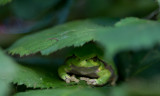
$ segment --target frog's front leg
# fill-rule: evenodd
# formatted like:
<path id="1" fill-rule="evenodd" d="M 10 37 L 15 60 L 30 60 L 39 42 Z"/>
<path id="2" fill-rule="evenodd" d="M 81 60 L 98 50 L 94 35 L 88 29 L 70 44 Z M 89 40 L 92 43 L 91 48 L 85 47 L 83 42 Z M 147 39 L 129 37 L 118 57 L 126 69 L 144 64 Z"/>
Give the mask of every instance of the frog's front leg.
<path id="1" fill-rule="evenodd" d="M 97 71 L 97 75 L 100 77 L 97 79 L 90 79 L 86 82 L 90 85 L 103 85 L 107 83 L 111 76 L 111 72 L 109 70 L 105 69 L 102 70 L 98 72 Z"/>
<path id="2" fill-rule="evenodd" d="M 71 83 L 69 82 L 73 81 L 77 83 L 79 82 L 79 78 L 78 80 L 74 75 L 70 76 L 70 75 L 66 73 L 69 72 L 71 69 L 65 65 L 64 65 L 60 67 L 59 66 L 58 73 L 62 80 L 63 79 L 65 81 L 67 82 L 65 83 Z"/>

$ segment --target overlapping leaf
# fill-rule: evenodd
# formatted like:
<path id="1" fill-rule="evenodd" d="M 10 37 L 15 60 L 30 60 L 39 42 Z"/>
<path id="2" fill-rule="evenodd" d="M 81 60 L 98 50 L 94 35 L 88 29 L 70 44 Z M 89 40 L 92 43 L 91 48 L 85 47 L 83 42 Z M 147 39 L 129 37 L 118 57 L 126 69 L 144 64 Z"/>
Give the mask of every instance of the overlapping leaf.
<path id="1" fill-rule="evenodd" d="M 0 89 L 0 96 L 6 96 L 9 90 L 9 87 L 8 82 L 7 84 L 4 80 L 0 80 L 0 86 L 1 84 Z"/>
<path id="2" fill-rule="evenodd" d="M 140 63 L 139 66 L 136 67 L 138 67 L 134 75 L 138 75 L 139 77 L 152 78 L 158 76 L 156 75 L 160 75 L 160 69 L 159 71 L 160 65 L 159 66 L 160 60 L 160 51 L 158 50 L 153 50 L 149 51 L 146 55 L 139 63 Z"/>
<path id="3" fill-rule="evenodd" d="M 61 88 L 63 89 L 54 89 L 44 90 L 30 91 L 22 93 L 19 93 L 14 96 L 53 96 L 51 95 L 56 96 L 76 96 L 74 95 L 79 96 L 106 96 L 106 95 L 98 91 L 99 90 L 90 89 L 84 88 L 86 89 L 78 88 L 71 88 L 67 89 Z"/>
<path id="4" fill-rule="evenodd" d="M 119 52 L 121 53 L 116 56 L 117 63 L 118 62 L 117 66 L 120 78 L 124 80 L 128 80 L 136 77 L 141 78 L 152 78 L 158 75 L 160 75 L 160 69 L 159 71 L 160 65 L 159 66 L 160 58 L 160 53 L 157 49 L 153 48 L 155 49 L 145 50 L 141 50 L 133 52 L 134 51 L 127 51 Z"/>
<path id="5" fill-rule="evenodd" d="M 16 70 L 15 64 L 16 65 L 14 61 L 3 53 L 1 49 L 0 50 L 0 96 L 6 96 L 6 95 L 9 90 L 9 84 L 14 76 L 14 74 Z"/>
<path id="6" fill-rule="evenodd" d="M 9 48 L 9 53 L 14 54 L 20 54 L 20 56 L 26 55 L 33 54 L 37 52 L 41 52 L 43 56 L 44 55 L 47 55 L 57 50 L 61 49 L 65 47 L 74 46 L 80 46 L 87 42 L 92 40 L 96 40 L 95 32 L 96 33 L 100 34 L 97 36 L 101 35 L 99 40 L 99 41 L 104 43 L 107 44 L 106 49 L 112 51 L 116 50 L 120 50 L 123 48 L 122 47 L 126 49 L 133 47 L 139 46 L 140 47 L 144 47 L 142 46 L 147 44 L 145 43 L 150 43 L 152 46 L 152 43 L 157 41 L 159 37 L 158 38 L 159 23 L 153 21 L 137 19 L 138 18 L 127 18 L 115 24 L 116 27 L 109 28 L 107 27 L 105 28 L 92 23 L 87 21 L 76 21 L 72 22 L 62 25 L 51 28 L 38 33 L 27 36 L 19 40 L 15 43 Z M 151 34 L 152 30 L 152 29 L 157 32 L 152 33 L 154 34 Z M 130 29 L 130 31 L 127 30 Z"/>
<path id="7" fill-rule="evenodd" d="M 51 53 L 62 48 L 69 46 L 80 46 L 89 41 L 98 39 L 99 42 L 103 43 L 107 50 L 107 54 L 111 54 L 109 55 L 112 56 L 117 52 L 123 50 L 127 50 L 134 49 L 134 50 L 142 48 L 149 48 L 153 46 L 155 44 L 159 42 L 160 38 L 159 36 L 160 24 L 156 22 L 138 19 L 136 18 L 128 18 L 117 23 L 115 27 L 101 27 L 97 25 L 87 21 L 77 21 L 58 26 L 47 30 L 42 31 L 42 32 L 30 35 L 23 38 L 18 41 L 12 46 L 9 48 L 9 52 L 13 54 L 20 54 L 21 56 L 26 55 L 32 54 L 41 51 L 42 55 L 46 55 Z M 64 82 L 59 81 L 58 76 L 56 77 L 55 78 L 56 74 L 47 73 L 28 68 L 21 65 L 20 70 L 18 77 L 14 79 L 14 82 L 19 84 L 23 84 L 27 85 L 27 87 L 43 88 L 54 87 L 58 87 L 62 84 L 63 85 L 64 84 L 65 86 L 65 82 Z M 95 34 L 96 32 L 97 36 Z M 32 79 L 29 78 L 34 78 Z"/>
<path id="8" fill-rule="evenodd" d="M 145 23 L 150 24 L 155 23 L 155 21 L 148 20 L 136 18 L 134 17 L 130 17 L 123 19 L 116 23 L 115 25 L 116 27 L 123 26 L 127 26 L 128 25 L 133 26 L 139 24 L 147 24 Z"/>
<path id="9" fill-rule="evenodd" d="M 160 88 L 160 84 L 158 80 L 160 78 L 158 77 L 154 78 L 153 78 L 149 80 L 142 80 L 144 79 L 140 80 L 142 79 L 133 80 L 129 82 L 121 84 L 121 85 L 114 88 L 113 89 L 111 93 L 111 96 L 159 96 L 160 94 L 160 90 L 159 92 Z"/>
<path id="10" fill-rule="evenodd" d="M 159 4 L 160 6 L 160 0 L 157 0 Z"/>
<path id="11" fill-rule="evenodd" d="M 129 49 L 135 50 L 143 48 L 151 48 L 154 44 L 159 43 L 160 39 L 160 31 L 159 33 L 160 27 L 160 23 L 151 21 L 138 20 L 133 18 L 129 19 L 123 20 L 116 24 L 116 27 L 111 28 L 107 31 L 99 31 L 103 33 L 98 33 L 97 36 L 98 37 L 100 42 L 103 43 L 103 44 L 107 50 L 107 54 L 111 55 L 113 56 L 116 52 L 124 50 L 131 50 Z M 137 23 L 138 22 L 140 23 Z"/>
<path id="12" fill-rule="evenodd" d="M 18 65 L 17 68 L 18 69 L 16 75 L 13 80 L 13 83 L 20 85 L 24 84 L 25 85 L 28 87 L 35 88 L 53 88 L 62 87 L 60 88 L 64 87 L 74 84 L 76 83 L 74 83 L 68 84 L 64 82 L 64 81 L 60 79 L 57 73 L 57 70 L 53 68 L 53 70 L 55 71 L 51 72 L 37 68 L 31 68 L 26 66 Z M 79 84 L 83 86 L 83 83 L 81 83 Z"/>
<path id="13" fill-rule="evenodd" d="M 76 21 L 72 22 L 62 25 L 57 26 L 43 31 L 38 33 L 27 36 L 19 40 L 13 45 L 9 48 L 9 53 L 14 54 L 20 54 L 20 56 L 26 55 L 33 54 L 37 52 L 41 52 L 43 56 L 44 55 L 47 55 L 55 51 L 65 47 L 74 46 L 80 46 L 87 42 L 91 40 L 94 40 L 94 33 L 98 31 L 98 29 L 103 28 L 101 27 L 86 20 L 87 21 Z"/>

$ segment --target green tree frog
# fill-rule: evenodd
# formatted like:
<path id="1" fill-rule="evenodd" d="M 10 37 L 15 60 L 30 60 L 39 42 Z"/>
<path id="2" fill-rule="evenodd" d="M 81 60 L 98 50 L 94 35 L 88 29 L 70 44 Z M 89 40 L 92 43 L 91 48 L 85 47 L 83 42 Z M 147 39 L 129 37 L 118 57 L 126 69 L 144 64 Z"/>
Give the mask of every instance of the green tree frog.
<path id="1" fill-rule="evenodd" d="M 100 47 L 93 43 L 88 43 L 81 47 L 75 48 L 71 53 L 71 54 L 66 60 L 65 64 L 59 67 L 58 72 L 59 75 L 61 79 L 63 79 L 67 83 L 74 82 L 78 83 L 81 80 L 83 80 L 87 82 L 87 84 L 95 86 L 104 85 L 107 83 L 112 84 L 112 86 L 115 82 L 117 78 L 116 72 L 114 66 L 111 66 L 114 64 L 109 64 L 103 61 L 104 53 Z"/>

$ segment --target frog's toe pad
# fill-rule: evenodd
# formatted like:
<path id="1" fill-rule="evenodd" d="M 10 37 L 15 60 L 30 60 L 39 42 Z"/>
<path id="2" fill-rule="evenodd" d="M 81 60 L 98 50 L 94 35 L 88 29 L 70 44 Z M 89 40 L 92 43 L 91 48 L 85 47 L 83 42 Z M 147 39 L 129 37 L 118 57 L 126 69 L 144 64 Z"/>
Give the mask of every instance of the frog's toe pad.
<path id="1" fill-rule="evenodd" d="M 97 79 L 89 79 L 87 82 L 88 85 L 96 85 L 97 83 Z"/>
<path id="2" fill-rule="evenodd" d="M 65 76 L 65 79 L 63 79 L 67 82 L 65 83 L 70 83 L 72 81 L 78 83 L 79 83 L 79 79 L 78 79 L 73 75 L 74 76 L 69 77 L 71 76 Z"/>
<path id="3" fill-rule="evenodd" d="M 74 82 L 79 83 L 79 79 L 76 78 L 75 75 L 72 75 L 70 79 L 70 80 Z"/>
<path id="4" fill-rule="evenodd" d="M 71 82 L 70 78 L 67 78 L 65 79 L 66 83 L 70 83 Z"/>

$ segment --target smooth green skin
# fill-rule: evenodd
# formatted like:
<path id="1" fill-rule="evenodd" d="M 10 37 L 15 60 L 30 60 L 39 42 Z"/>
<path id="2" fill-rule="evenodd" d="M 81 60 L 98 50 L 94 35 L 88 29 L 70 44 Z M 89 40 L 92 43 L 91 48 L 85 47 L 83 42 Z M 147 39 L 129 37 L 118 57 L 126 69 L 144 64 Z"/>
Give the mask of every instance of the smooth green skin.
<path id="1" fill-rule="evenodd" d="M 101 60 L 104 60 L 104 50 L 102 46 L 94 42 L 90 42 L 83 45 L 84 46 L 74 48 L 70 54 L 68 59 L 67 59 L 65 64 L 59 67 L 58 72 L 60 77 L 68 83 L 69 83 L 72 81 L 76 82 L 77 84 L 79 81 L 79 79 L 81 80 L 85 80 L 89 85 L 103 85 L 110 81 L 110 84 L 113 85 L 114 85 L 116 80 L 117 80 L 117 72 L 115 67 L 114 64 L 113 60 L 110 58 L 108 58 L 107 62 L 107 66 L 111 66 L 111 67 L 110 71 L 108 67 L 108 70 L 106 66 Z M 76 73 L 75 70 L 78 71 L 78 75 L 86 76 L 85 77 L 85 78 L 78 78 L 78 80 L 75 76 L 71 76 L 67 73 L 71 73 L 77 75 L 77 71 Z M 111 71 L 112 68 L 112 73 Z"/>
<path id="2" fill-rule="evenodd" d="M 92 72 L 93 74 L 93 72 L 97 74 L 96 75 L 99 77 L 96 79 L 88 79 L 87 82 L 88 84 L 93 85 L 103 85 L 107 83 L 111 76 L 111 72 L 107 69 L 106 69 L 105 65 L 101 62 L 97 60 L 98 61 L 93 61 L 93 59 L 89 59 L 92 57 L 88 56 L 90 57 L 86 59 L 86 56 L 85 58 L 81 58 L 77 57 L 68 59 L 66 62 L 66 64 L 65 64 L 60 67 L 59 66 L 58 72 L 60 77 L 68 83 L 70 83 L 70 81 L 72 81 L 76 82 L 77 81 L 71 79 L 73 78 L 67 73 L 70 72 L 72 70 L 71 66 L 74 65 L 74 66 L 83 68 L 96 67 L 97 65 L 97 69 L 95 70 L 89 69 L 91 70 L 79 70 L 81 69 L 77 70 L 76 68 L 77 71 L 81 73 L 81 75 L 85 75 L 84 76 L 87 74 Z M 78 80 L 77 84 L 79 82 Z"/>

